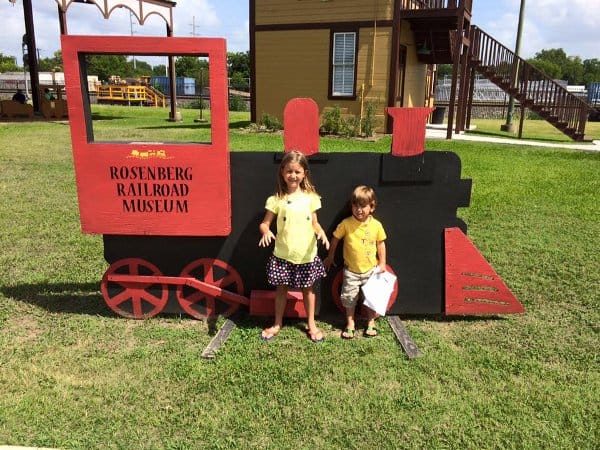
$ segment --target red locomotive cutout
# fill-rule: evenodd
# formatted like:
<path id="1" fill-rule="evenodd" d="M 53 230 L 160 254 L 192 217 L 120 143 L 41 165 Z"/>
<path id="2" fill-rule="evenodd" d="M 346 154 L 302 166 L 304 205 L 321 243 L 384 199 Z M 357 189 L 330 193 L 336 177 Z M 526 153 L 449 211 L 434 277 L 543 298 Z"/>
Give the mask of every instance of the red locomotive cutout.
<path id="1" fill-rule="evenodd" d="M 231 229 L 230 167 L 228 145 L 228 126 L 226 52 L 225 40 L 214 38 L 176 38 L 75 36 L 63 35 L 61 39 L 70 119 L 72 144 L 78 192 L 81 224 L 84 233 L 109 234 L 189 236 L 226 236 Z M 211 123 L 211 142 L 197 144 L 105 142 L 94 142 L 86 81 L 81 76 L 84 57 L 92 54 L 184 55 L 209 57 L 209 71 Z"/>
<path id="2" fill-rule="evenodd" d="M 264 200 L 274 191 L 274 175 L 284 152 L 229 152 L 226 50 L 224 39 L 72 36 L 61 36 L 82 232 L 103 234 L 104 256 L 109 265 L 100 285 L 105 302 L 116 313 L 129 318 L 141 319 L 165 312 L 185 313 L 197 319 L 234 314 L 242 305 L 253 315 L 273 314 L 273 287 L 266 282 L 265 263 L 272 250 L 258 248 L 258 226 L 264 210 Z M 347 196 L 358 183 L 374 186 L 379 200 L 375 214 L 387 228 L 387 261 L 398 282 L 387 306 L 389 315 L 500 314 L 524 312 L 522 306 L 465 235 L 467 225 L 457 217 L 457 208 L 470 206 L 471 180 L 461 178 L 461 161 L 454 152 L 425 152 L 425 122 L 432 108 L 387 108 L 394 120 L 392 147 L 390 154 L 367 152 L 319 153 L 319 110 L 312 98 L 291 99 L 284 111 L 284 151 L 296 149 L 309 155 L 310 169 L 324 206 L 319 212 L 320 222 L 330 236 L 339 221 L 348 215 Z M 94 142 L 87 86 L 82 78 L 86 54 L 185 55 L 209 57 L 211 143 L 168 143 Z M 340 274 L 332 272 L 316 286 L 319 312 L 341 308 L 339 301 Z M 305 317 L 300 295 L 290 291 L 286 316 Z"/>

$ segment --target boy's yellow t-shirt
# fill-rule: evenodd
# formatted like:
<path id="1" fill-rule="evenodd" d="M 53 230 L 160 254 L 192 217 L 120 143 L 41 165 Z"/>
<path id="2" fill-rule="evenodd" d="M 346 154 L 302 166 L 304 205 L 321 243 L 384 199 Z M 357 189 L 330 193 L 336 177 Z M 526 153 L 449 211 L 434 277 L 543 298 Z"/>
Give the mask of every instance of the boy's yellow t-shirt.
<path id="1" fill-rule="evenodd" d="M 370 270 L 377 265 L 377 242 L 384 241 L 387 237 L 382 225 L 378 220 L 371 216 L 364 222 L 357 220 L 354 216 L 350 216 L 342 221 L 337 227 L 333 234 L 335 238 L 344 240 L 343 245 L 343 253 L 344 263 L 350 271 L 357 273 L 364 273 Z"/>
<path id="2" fill-rule="evenodd" d="M 282 198 L 273 195 L 267 199 L 265 208 L 277 215 L 277 231 L 274 250 L 273 254 L 277 257 L 296 264 L 302 264 L 312 262 L 317 254 L 317 244 L 315 232 L 312 223 L 312 213 L 321 208 L 320 197 L 314 193 L 297 192 L 291 195 L 287 195 Z"/>

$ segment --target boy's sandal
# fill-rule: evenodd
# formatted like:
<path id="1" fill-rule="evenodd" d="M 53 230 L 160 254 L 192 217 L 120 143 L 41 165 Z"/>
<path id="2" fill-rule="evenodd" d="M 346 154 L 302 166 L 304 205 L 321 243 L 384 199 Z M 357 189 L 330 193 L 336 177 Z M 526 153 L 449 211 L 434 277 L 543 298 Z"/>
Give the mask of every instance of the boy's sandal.
<path id="1" fill-rule="evenodd" d="M 370 326 L 366 328 L 365 333 L 364 332 L 365 337 L 374 337 L 378 335 L 378 331 L 377 328 Z"/>
<path id="2" fill-rule="evenodd" d="M 324 341 L 324 337 L 321 331 L 317 329 L 316 331 L 312 332 L 308 329 L 307 328 L 306 332 L 308 336 L 313 343 L 320 343 Z"/>
<path id="3" fill-rule="evenodd" d="M 280 330 L 280 326 L 273 326 L 263 330 L 260 335 L 260 339 L 264 341 L 269 341 L 274 338 L 278 334 Z"/>
<path id="4" fill-rule="evenodd" d="M 355 330 L 356 329 L 350 329 L 348 328 L 343 331 L 342 330 L 341 336 L 343 339 L 347 339 L 349 340 L 354 338 Z"/>

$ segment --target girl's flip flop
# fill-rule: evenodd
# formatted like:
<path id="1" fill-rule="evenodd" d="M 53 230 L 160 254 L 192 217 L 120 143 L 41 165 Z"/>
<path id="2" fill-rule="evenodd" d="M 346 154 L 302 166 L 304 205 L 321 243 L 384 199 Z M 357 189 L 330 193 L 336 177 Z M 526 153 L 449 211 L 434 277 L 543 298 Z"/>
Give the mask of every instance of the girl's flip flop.
<path id="1" fill-rule="evenodd" d="M 320 343 L 324 341 L 324 338 L 321 331 L 319 330 L 312 332 L 310 330 L 306 330 L 306 332 L 308 336 L 313 343 Z M 321 335 L 321 337 L 320 338 L 316 337 L 318 336 Z"/>
<path id="2" fill-rule="evenodd" d="M 262 341 L 269 341 L 275 337 L 279 333 L 280 329 L 279 327 L 274 326 L 263 330 L 259 336 Z"/>

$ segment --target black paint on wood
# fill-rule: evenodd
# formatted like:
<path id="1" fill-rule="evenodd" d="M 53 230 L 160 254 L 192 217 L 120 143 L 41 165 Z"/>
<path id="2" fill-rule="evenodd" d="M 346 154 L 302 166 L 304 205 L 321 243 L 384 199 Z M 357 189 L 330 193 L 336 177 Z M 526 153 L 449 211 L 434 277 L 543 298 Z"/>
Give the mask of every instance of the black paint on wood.
<path id="1" fill-rule="evenodd" d="M 322 199 L 323 206 L 318 215 L 321 224 L 330 236 L 339 222 L 350 214 L 348 199 L 354 187 L 361 184 L 370 185 L 375 189 L 379 203 L 374 215 L 382 222 L 387 234 L 387 261 L 398 277 L 398 297 L 388 314 L 441 314 L 444 310 L 444 247 L 443 236 L 445 228 L 458 227 L 466 233 L 466 225 L 457 215 L 457 207 L 468 206 L 470 200 L 471 180 L 460 180 L 461 164 L 455 153 L 436 151 L 408 158 L 397 158 L 388 154 L 370 153 L 336 153 L 318 154 L 310 157 L 311 177 Z M 178 276 L 187 264 L 199 258 L 216 258 L 228 263 L 241 275 L 246 297 L 252 290 L 274 289 L 266 282 L 265 265 L 272 250 L 258 247 L 259 235 L 258 226 L 264 215 L 265 199 L 274 192 L 276 175 L 282 153 L 260 152 L 234 152 L 230 154 L 232 193 L 232 231 L 228 237 L 192 237 L 126 236 L 104 235 L 104 258 L 110 263 L 126 257 L 144 258 L 157 266 L 164 275 Z M 334 269 L 315 289 L 318 293 L 318 312 L 338 312 L 331 298 L 331 283 L 335 275 Z M 164 312 L 180 312 L 175 296 L 172 292 Z M 338 269 L 343 265 L 340 244 L 336 262 Z M 319 255 L 324 258 L 327 252 L 320 246 Z M 217 209 L 206 214 L 220 214 Z"/>

